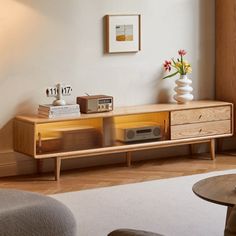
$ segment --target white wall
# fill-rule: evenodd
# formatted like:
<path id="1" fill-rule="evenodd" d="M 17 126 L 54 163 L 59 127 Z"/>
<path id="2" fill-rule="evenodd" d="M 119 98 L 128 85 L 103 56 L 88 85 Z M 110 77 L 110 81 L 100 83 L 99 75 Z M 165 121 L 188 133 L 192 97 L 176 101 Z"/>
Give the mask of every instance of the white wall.
<path id="1" fill-rule="evenodd" d="M 187 58 L 194 68 L 191 77 L 193 81 L 194 95 L 196 99 L 214 98 L 214 0 L 93 0 L 0 0 L 0 92 L 1 96 L 0 137 L 0 163 L 7 163 L 8 157 L 12 164 L 16 162 L 15 156 L 11 153 L 10 157 L 6 153 L 12 152 L 12 119 L 16 114 L 35 113 L 39 103 L 51 103 L 51 99 L 45 98 L 45 88 L 61 81 L 73 85 L 73 95 L 67 101 L 75 101 L 75 97 L 84 93 L 95 94 L 107 94 L 115 96 L 115 106 L 132 105 L 172 101 L 174 78 L 167 80 L 161 80 L 162 75 L 162 64 L 164 60 L 176 56 L 178 49 L 186 49 L 188 53 Z M 122 14 L 139 12 L 142 16 L 142 50 L 138 53 L 109 55 L 104 53 L 103 16 L 107 14 Z"/>

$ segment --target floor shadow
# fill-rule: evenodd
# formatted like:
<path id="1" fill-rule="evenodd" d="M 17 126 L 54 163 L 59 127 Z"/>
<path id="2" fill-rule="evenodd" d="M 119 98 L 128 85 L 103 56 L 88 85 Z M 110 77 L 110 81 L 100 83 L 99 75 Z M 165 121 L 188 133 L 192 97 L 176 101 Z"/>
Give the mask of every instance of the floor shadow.
<path id="1" fill-rule="evenodd" d="M 33 161 L 32 159 L 28 159 L 25 155 L 14 152 L 14 121 L 14 117 L 18 115 L 32 114 L 35 113 L 33 106 L 30 100 L 29 98 L 29 100 L 25 100 L 24 102 L 18 104 L 17 106 L 11 114 L 11 118 L 8 120 L 3 125 L 0 130 L 0 157 L 5 159 L 1 159 L 1 165 L 5 165 L 8 166 L 9 172 L 11 168 L 15 168 L 14 166 L 16 165 L 16 173 L 21 172 L 20 170 L 25 168 L 26 167 L 22 166 L 23 161 L 27 161 L 31 162 L 26 164 L 34 166 Z M 19 165 L 17 164 L 20 163 Z"/>

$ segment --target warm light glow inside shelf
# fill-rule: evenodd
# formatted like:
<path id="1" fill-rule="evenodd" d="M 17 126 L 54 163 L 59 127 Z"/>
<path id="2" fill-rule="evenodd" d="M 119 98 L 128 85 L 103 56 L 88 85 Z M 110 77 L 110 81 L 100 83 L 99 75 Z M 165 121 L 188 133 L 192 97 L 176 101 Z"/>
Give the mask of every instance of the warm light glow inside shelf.
<path id="1" fill-rule="evenodd" d="M 114 117 L 114 121 L 115 125 L 118 125 L 128 123 L 143 123 L 141 122 L 149 123 L 147 122 L 154 123 L 158 123 L 162 124 L 164 120 L 168 121 L 169 123 L 169 113 L 167 112 L 161 112 L 159 113 L 150 113 L 134 115 L 120 116 Z"/>
<path id="2" fill-rule="evenodd" d="M 38 133 L 40 133 L 42 137 L 42 138 L 55 137 L 60 137 L 63 130 L 70 130 L 87 129 L 88 127 L 92 127 L 101 131 L 102 131 L 103 127 L 103 125 L 102 118 L 93 118 L 95 119 L 76 120 L 67 121 L 57 122 L 48 123 L 40 124 L 37 125 L 35 134 L 37 139 L 38 137 Z"/>
<path id="3" fill-rule="evenodd" d="M 169 137 L 169 112 L 159 112 L 157 113 L 148 113 L 135 115 L 131 115 L 114 117 L 115 132 L 116 132 L 116 128 L 133 128 L 149 126 L 156 125 L 160 125 L 162 129 L 164 139 L 168 139 Z"/>

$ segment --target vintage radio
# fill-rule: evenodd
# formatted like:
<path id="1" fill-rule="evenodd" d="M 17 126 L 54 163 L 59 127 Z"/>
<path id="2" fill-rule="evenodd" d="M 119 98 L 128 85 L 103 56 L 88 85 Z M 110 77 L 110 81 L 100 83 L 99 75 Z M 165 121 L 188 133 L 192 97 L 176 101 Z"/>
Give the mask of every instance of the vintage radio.
<path id="1" fill-rule="evenodd" d="M 162 130 L 161 126 L 156 123 L 148 122 L 139 122 L 135 123 L 128 123 L 119 125 L 116 130 L 116 140 L 123 142 L 127 142 L 142 141 L 156 139 L 162 138 Z"/>
<path id="2" fill-rule="evenodd" d="M 85 96 L 77 97 L 77 104 L 81 105 L 80 106 L 80 111 L 83 113 L 95 113 L 112 111 L 113 109 L 113 98 L 112 96 L 102 95 L 96 95 L 92 96 Z"/>

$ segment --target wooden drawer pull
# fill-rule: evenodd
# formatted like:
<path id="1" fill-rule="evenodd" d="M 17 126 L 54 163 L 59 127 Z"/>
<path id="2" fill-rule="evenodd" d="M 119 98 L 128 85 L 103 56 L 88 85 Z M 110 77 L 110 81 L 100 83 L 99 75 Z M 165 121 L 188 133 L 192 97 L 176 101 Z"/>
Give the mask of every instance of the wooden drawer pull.
<path id="1" fill-rule="evenodd" d="M 199 116 L 199 121 L 202 117 L 202 114 L 200 115 Z"/>
<path id="2" fill-rule="evenodd" d="M 199 131 L 200 134 L 202 131 L 202 127 Z"/>

